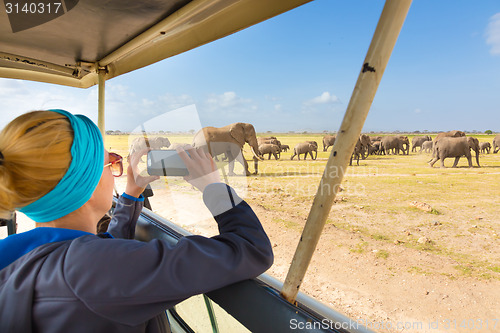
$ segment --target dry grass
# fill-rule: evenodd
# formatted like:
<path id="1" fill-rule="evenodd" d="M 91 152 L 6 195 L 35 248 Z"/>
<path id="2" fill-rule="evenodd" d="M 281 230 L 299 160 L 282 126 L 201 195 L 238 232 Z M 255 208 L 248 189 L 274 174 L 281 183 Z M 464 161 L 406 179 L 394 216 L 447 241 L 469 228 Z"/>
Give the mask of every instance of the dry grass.
<path id="1" fill-rule="evenodd" d="M 466 276 L 488 279 L 500 279 L 500 249 L 499 245 L 500 220 L 498 216 L 500 179 L 500 154 L 480 155 L 481 168 L 467 168 L 466 158 L 462 158 L 458 168 L 430 168 L 426 162 L 431 158 L 429 154 L 412 153 L 408 156 L 398 155 L 372 156 L 360 161 L 360 165 L 348 168 L 342 187 L 343 191 L 338 194 L 327 223 L 335 227 L 360 236 L 364 240 L 349 250 L 363 255 L 368 248 L 379 248 L 385 244 L 398 244 L 409 251 L 424 251 L 456 261 L 455 272 L 447 275 L 451 278 Z M 259 165 L 259 174 L 247 177 L 249 193 L 247 200 L 250 204 L 259 205 L 276 215 L 270 220 L 288 230 L 301 230 L 306 219 L 331 149 L 327 152 L 322 151 L 322 135 L 302 134 L 267 134 L 259 136 L 277 136 L 282 143 L 290 145 L 291 151 L 282 153 L 281 160 L 266 160 Z M 314 161 L 308 160 L 290 160 L 295 143 L 316 140 L 319 146 L 318 159 Z M 124 136 L 107 136 L 106 147 L 125 156 L 128 138 Z M 425 202 L 434 210 L 430 214 L 409 205 L 411 201 Z M 433 267 L 408 268 L 411 272 L 440 273 Z M 169 136 L 172 142 L 190 142 L 189 136 Z M 378 258 L 386 259 L 392 255 L 386 249 L 376 253 Z M 479 141 L 491 141 L 494 136 L 478 135 Z M 427 237 L 429 242 L 422 244 L 417 241 L 422 237 Z M 252 160 L 249 148 L 245 153 L 247 160 Z M 444 163 L 449 167 L 453 163 L 451 158 Z M 242 173 L 242 166 L 237 166 L 234 171 Z M 252 172 L 254 163 L 249 163 Z"/>

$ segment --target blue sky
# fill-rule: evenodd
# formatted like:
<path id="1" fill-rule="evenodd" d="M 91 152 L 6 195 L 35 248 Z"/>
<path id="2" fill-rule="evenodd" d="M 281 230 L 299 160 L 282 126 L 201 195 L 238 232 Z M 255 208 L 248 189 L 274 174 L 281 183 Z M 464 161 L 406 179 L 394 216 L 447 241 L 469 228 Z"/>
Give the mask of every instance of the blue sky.
<path id="1" fill-rule="evenodd" d="M 257 131 L 336 131 L 339 127 L 384 3 L 380 0 L 354 0 L 348 1 L 316 0 L 299 8 L 223 39 L 107 82 L 106 127 L 110 129 L 130 130 L 161 114 L 194 104 L 202 126 L 222 126 L 239 121 L 253 123 Z M 491 130 L 500 132 L 500 0 L 469 1 L 465 0 L 414 0 L 384 75 L 363 131 L 466 130 Z M 20 113 L 33 109 L 64 108 L 76 113 L 84 113 L 97 120 L 97 88 L 78 89 L 24 81 L 0 79 L 0 104 L 3 110 L 0 127 Z"/>

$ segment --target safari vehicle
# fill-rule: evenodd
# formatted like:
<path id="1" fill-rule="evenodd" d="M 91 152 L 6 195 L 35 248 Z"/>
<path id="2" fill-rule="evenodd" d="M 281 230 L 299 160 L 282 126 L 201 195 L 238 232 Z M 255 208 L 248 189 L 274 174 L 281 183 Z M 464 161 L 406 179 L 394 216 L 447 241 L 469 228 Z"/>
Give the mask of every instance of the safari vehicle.
<path id="1" fill-rule="evenodd" d="M 105 81 L 182 53 L 233 33 L 304 4 L 310 0 L 132 0 L 66 0 L 61 2 L 40 1 L 35 4 L 24 1 L 5 1 L 5 10 L 0 11 L 0 77 L 43 82 L 82 88 L 99 84 L 99 111 L 98 124 L 104 134 Z M 328 215 L 343 175 L 332 176 L 326 171 L 320 184 L 289 272 L 284 283 L 265 275 L 190 299 L 166 311 L 173 332 L 288 332 L 292 331 L 315 332 L 368 332 L 367 328 L 298 291 Z M 345 169 L 363 124 L 412 0 L 387 0 L 365 60 L 360 66 L 359 77 L 326 168 Z M 145 241 L 158 237 L 174 243 L 189 232 L 145 209 L 138 222 L 137 239 Z"/>

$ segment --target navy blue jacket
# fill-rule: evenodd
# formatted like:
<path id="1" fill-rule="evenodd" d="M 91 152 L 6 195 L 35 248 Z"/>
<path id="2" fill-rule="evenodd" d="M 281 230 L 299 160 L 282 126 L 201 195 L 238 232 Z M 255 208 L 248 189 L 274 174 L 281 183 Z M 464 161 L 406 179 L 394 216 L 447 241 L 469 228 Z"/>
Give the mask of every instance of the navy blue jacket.
<path id="1" fill-rule="evenodd" d="M 270 267 L 273 260 L 272 247 L 258 219 L 250 207 L 227 185 L 219 183 L 208 185 L 203 195 L 205 203 L 214 216 L 219 228 L 220 235 L 209 238 L 198 236 L 183 237 L 173 246 L 162 240 L 153 240 L 147 243 L 133 240 L 136 222 L 143 204 L 120 196 L 108 232 L 115 238 L 105 239 L 92 234 L 74 230 L 51 228 L 39 228 L 0 240 L 0 332 L 121 332 L 169 332 L 168 326 L 165 322 L 164 310 L 193 295 L 207 292 L 246 279 L 256 277 Z"/>

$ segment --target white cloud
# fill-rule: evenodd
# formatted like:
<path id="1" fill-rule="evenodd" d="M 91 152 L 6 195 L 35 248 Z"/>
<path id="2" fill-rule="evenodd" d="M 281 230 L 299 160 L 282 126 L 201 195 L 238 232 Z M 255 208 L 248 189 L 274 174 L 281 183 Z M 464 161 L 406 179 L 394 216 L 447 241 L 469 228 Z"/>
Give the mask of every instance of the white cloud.
<path id="1" fill-rule="evenodd" d="M 168 93 L 164 95 L 159 97 L 159 101 L 163 103 L 165 108 L 169 110 L 173 110 L 181 108 L 195 103 L 195 102 L 194 98 L 187 94 L 175 95 Z"/>
<path id="2" fill-rule="evenodd" d="M 281 111 L 282 109 L 282 105 L 280 104 L 276 104 L 274 107 L 275 111 Z"/>
<path id="3" fill-rule="evenodd" d="M 130 90 L 128 86 L 117 85 L 111 89 L 107 89 L 106 113 L 108 114 L 107 128 L 112 129 L 130 130 L 138 125 L 151 119 L 167 113 L 190 105 L 195 104 L 194 98 L 187 94 L 175 95 L 169 93 L 151 98 L 137 98 L 136 94 Z M 177 131 L 173 126 L 167 130 Z M 168 129 L 162 124 L 164 130 Z M 180 122 L 174 122 L 177 124 Z"/>
<path id="4" fill-rule="evenodd" d="M 86 114 L 95 121 L 97 120 L 97 98 L 93 102 L 89 97 L 93 93 L 88 90 L 78 89 L 20 80 L 6 79 L 0 79 L 0 104 L 2 108 L 2 116 L 0 119 L 0 128 L 2 128 L 10 121 L 16 117 L 31 110 L 35 110 L 57 108 L 65 109 L 74 113 Z"/>
<path id="5" fill-rule="evenodd" d="M 176 132 L 186 132 L 191 130 L 195 132 L 202 128 L 197 109 L 195 104 L 192 104 L 173 110 L 166 111 L 146 121 L 132 131 L 135 132 L 141 132 L 143 128 L 147 131 L 158 131 L 160 130 Z"/>
<path id="6" fill-rule="evenodd" d="M 330 92 L 324 92 L 319 96 L 315 97 L 309 100 L 304 103 L 306 105 L 314 105 L 329 104 L 336 103 L 340 102 L 340 101 L 337 96 L 333 95 L 335 94 L 330 94 Z"/>
<path id="7" fill-rule="evenodd" d="M 275 102 L 281 100 L 282 98 L 274 96 L 265 95 L 264 97 L 266 98 L 264 99 L 270 101 Z"/>
<path id="8" fill-rule="evenodd" d="M 414 112 L 418 114 L 422 112 L 423 111 L 419 108 L 415 109 Z"/>
<path id="9" fill-rule="evenodd" d="M 493 55 L 500 55 L 500 13 L 497 13 L 490 18 L 488 26 L 486 30 L 486 43 L 491 46 L 490 53 Z"/>
<path id="10" fill-rule="evenodd" d="M 235 92 L 229 91 L 224 93 L 220 95 L 211 94 L 206 101 L 207 106 L 209 111 L 216 111 L 222 109 L 226 109 L 230 108 L 234 111 L 243 111 L 248 109 L 251 110 L 256 110 L 256 105 L 251 105 L 252 101 L 251 99 L 239 97 Z"/>
<path id="11" fill-rule="evenodd" d="M 87 115 L 95 122 L 97 122 L 98 96 L 98 88 L 81 89 L 27 81 L 7 79 L 0 79 L 0 104 L 2 108 L 2 116 L 0 120 L 0 129 L 17 116 L 32 110 L 58 108 L 65 109 L 73 113 Z M 120 130 L 127 131 L 152 118 L 183 107 L 194 104 L 194 99 L 187 94 L 177 95 L 168 94 L 146 98 L 141 98 L 131 90 L 129 86 L 109 82 L 106 86 L 106 128 L 112 130 Z M 175 124 L 181 124 L 177 120 Z"/>

